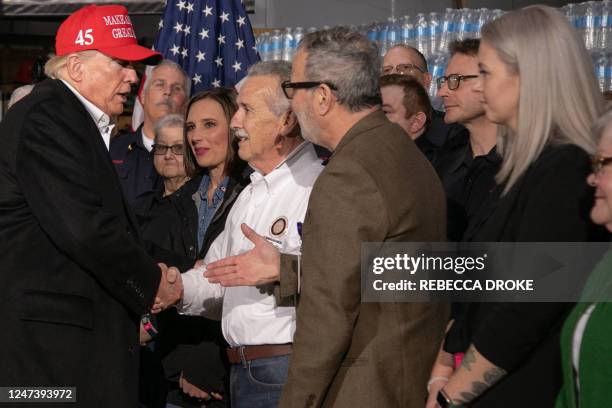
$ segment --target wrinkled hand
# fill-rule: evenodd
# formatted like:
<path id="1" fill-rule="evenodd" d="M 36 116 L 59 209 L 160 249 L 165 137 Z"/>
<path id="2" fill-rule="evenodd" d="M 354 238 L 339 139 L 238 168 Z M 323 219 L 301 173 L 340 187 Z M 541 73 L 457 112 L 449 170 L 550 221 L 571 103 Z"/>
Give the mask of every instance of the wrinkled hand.
<path id="1" fill-rule="evenodd" d="M 182 372 L 179 379 L 179 385 L 182 391 L 189 396 L 207 401 L 211 400 L 213 398 L 217 400 L 221 400 L 224 398 L 219 394 L 214 392 L 208 393 L 200 389 L 194 385 L 189 383 L 184 377 Z"/>
<path id="2" fill-rule="evenodd" d="M 276 248 L 265 239 L 245 224 L 241 224 L 242 233 L 256 246 L 254 248 L 242 254 L 225 258 L 207 265 L 207 269 L 204 275 L 211 283 L 218 283 L 225 287 L 234 286 L 254 286 L 274 282 L 279 279 L 280 271 L 280 254 Z"/>
<path id="3" fill-rule="evenodd" d="M 173 267 L 168 268 L 165 264 L 159 263 L 162 274 L 160 284 L 152 310 L 153 313 L 158 313 L 177 303 L 183 296 L 183 288 L 182 279 L 179 271 L 177 268 Z"/>

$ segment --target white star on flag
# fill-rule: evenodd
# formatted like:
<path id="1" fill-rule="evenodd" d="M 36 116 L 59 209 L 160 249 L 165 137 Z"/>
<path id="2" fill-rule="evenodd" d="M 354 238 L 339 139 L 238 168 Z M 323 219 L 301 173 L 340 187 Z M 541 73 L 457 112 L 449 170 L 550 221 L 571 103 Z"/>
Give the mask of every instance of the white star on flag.
<path id="1" fill-rule="evenodd" d="M 217 39 L 220 45 L 221 44 L 225 44 L 225 36 L 221 35 L 219 35 L 218 39 Z"/>
<path id="2" fill-rule="evenodd" d="M 220 16 L 219 18 L 222 20 L 222 24 L 224 22 L 228 22 L 229 20 L 229 14 L 225 12 L 223 12 Z"/>
<path id="3" fill-rule="evenodd" d="M 241 63 L 237 61 L 231 66 L 233 67 L 235 72 L 237 72 L 241 70 Z"/>
<path id="4" fill-rule="evenodd" d="M 214 79 L 216 80 L 213 80 L 211 84 L 216 88 L 221 87 L 221 83 L 218 79 Z"/>
<path id="5" fill-rule="evenodd" d="M 174 27 L 174 30 L 178 33 L 182 31 L 183 31 L 182 24 L 181 25 L 178 21 Z"/>
<path id="6" fill-rule="evenodd" d="M 183 29 L 185 36 L 189 34 L 190 34 L 190 26 L 186 26 L 184 30 Z"/>
<path id="7" fill-rule="evenodd" d="M 178 6 L 179 10 L 183 10 L 185 7 L 186 9 L 185 4 L 186 4 L 184 0 L 183 2 L 182 0 L 177 3 L 177 8 Z"/>
<path id="8" fill-rule="evenodd" d="M 223 60 L 219 55 L 219 58 L 218 56 L 216 60 L 215 58 L 215 62 L 218 67 L 222 66 L 223 64 Z"/>
<path id="9" fill-rule="evenodd" d="M 187 48 L 183 48 L 182 52 L 181 53 L 181 54 L 183 57 L 184 58 L 188 57 L 188 52 Z"/>
<path id="10" fill-rule="evenodd" d="M 244 47 L 244 41 L 242 39 L 238 39 L 238 40 L 235 44 L 238 50 L 239 50 Z"/>
<path id="11" fill-rule="evenodd" d="M 198 51 L 198 52 L 196 56 L 196 60 L 197 58 L 198 62 L 201 62 L 205 60 L 205 53 L 201 52 L 203 51 Z"/>
<path id="12" fill-rule="evenodd" d="M 195 75 L 192 79 L 196 84 L 201 83 L 201 75 L 197 74 L 195 74 Z"/>
<path id="13" fill-rule="evenodd" d="M 188 3 L 186 7 L 188 13 L 193 12 L 194 8 L 194 3 Z"/>
<path id="14" fill-rule="evenodd" d="M 202 30 L 199 34 L 199 35 L 203 41 L 204 38 L 209 38 L 209 30 L 203 29 Z"/>
<path id="15" fill-rule="evenodd" d="M 213 9 L 207 5 L 203 11 L 203 12 L 205 15 L 206 16 L 211 16 L 213 14 L 212 11 Z"/>
<path id="16" fill-rule="evenodd" d="M 158 25 L 159 29 L 163 28 L 164 24 L 163 26 L 163 19 L 161 19 Z"/>
<path id="17" fill-rule="evenodd" d="M 245 18 L 246 17 L 242 16 L 240 17 L 236 20 L 237 24 L 241 27 L 246 24 L 245 19 Z"/>
<path id="18" fill-rule="evenodd" d="M 180 51 L 178 46 L 175 44 L 173 44 L 173 46 L 170 51 L 173 55 L 177 55 Z"/>

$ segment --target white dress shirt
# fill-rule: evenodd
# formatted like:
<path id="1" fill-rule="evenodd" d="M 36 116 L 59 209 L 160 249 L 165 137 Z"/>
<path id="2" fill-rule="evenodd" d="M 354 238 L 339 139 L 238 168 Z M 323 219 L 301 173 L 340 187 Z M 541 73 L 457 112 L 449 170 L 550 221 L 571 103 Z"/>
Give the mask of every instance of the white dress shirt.
<path id="1" fill-rule="evenodd" d="M 310 194 L 315 181 L 323 167 L 311 143 L 303 142 L 280 164 L 266 176 L 257 171 L 251 174 L 251 184 L 240 193 L 229 214 L 223 231 L 212 244 L 204 260 L 204 265 L 223 258 L 248 251 L 255 245 L 242 234 L 240 226 L 244 222 L 278 248 L 281 253 L 300 254 L 301 240 L 297 224 L 303 222 Z M 217 284 L 212 284 L 202 275 L 206 267 L 200 267 L 182 274 L 184 286 L 184 297 L 179 309 L 181 313 L 203 315 L 212 318 L 218 318 L 219 307 L 222 303 L 222 329 L 227 342 L 233 347 L 245 345 L 282 344 L 292 342 L 295 329 L 295 307 L 278 307 L 272 294 L 263 288 L 248 286 L 224 288 Z"/>
<path id="2" fill-rule="evenodd" d="M 81 102 L 83 104 L 97 126 L 105 144 L 108 150 L 109 149 L 111 133 L 115 125 L 111 120 L 109 116 L 83 96 L 73 87 L 66 81 L 62 79 L 62 81 L 75 95 Z"/>

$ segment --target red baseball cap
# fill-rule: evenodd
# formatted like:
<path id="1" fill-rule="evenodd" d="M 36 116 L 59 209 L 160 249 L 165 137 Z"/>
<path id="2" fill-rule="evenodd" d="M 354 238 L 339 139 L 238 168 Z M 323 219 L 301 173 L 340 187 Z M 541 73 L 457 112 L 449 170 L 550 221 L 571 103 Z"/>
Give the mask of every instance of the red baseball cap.
<path id="1" fill-rule="evenodd" d="M 56 35 L 56 54 L 60 56 L 75 52 L 90 50 L 97 50 L 109 56 L 126 61 L 141 61 L 149 65 L 155 65 L 161 61 L 162 54 L 137 44 L 136 35 L 126 8 L 118 5 L 108 5 L 102 6 L 90 5 L 82 8 L 70 15 L 60 26 Z"/>

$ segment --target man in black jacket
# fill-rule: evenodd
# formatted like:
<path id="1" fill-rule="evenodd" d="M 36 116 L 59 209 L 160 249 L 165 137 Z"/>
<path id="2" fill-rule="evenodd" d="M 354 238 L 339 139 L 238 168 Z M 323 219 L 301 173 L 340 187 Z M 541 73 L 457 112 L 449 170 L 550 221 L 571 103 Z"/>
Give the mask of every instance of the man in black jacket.
<path id="1" fill-rule="evenodd" d="M 121 133 L 110 141 L 110 154 L 119 175 L 122 188 L 127 201 L 132 204 L 137 197 L 152 191 L 159 176 L 154 168 L 151 153 L 154 141 L 154 127 L 162 118 L 170 114 L 183 114 L 189 91 L 190 82 L 180 66 L 169 60 L 163 60 L 160 64 L 154 67 L 146 78 L 140 98 L 144 114 L 144 123 L 134 132 Z"/>
<path id="2" fill-rule="evenodd" d="M 128 60 L 158 62 L 161 55 L 138 45 L 127 11 L 123 6 L 91 6 L 78 10 L 60 26 L 56 38 L 56 56 L 47 63 L 46 72 L 52 79 L 38 84 L 35 91 L 14 106 L 0 125 L 3 148 L 0 152 L 0 251 L 3 257 L 0 266 L 0 319 L 4 328 L 0 332 L 0 384 L 7 386 L 75 387 L 72 393 L 79 407 L 133 407 L 137 405 L 138 363 L 138 337 L 140 316 L 149 310 L 157 294 L 162 303 L 173 301 L 181 293 L 180 281 L 171 285 L 177 271 L 158 264 L 144 252 L 136 223 L 126 204 L 108 152 L 109 140 L 114 118 L 121 113 L 132 84 L 138 79 Z"/>

